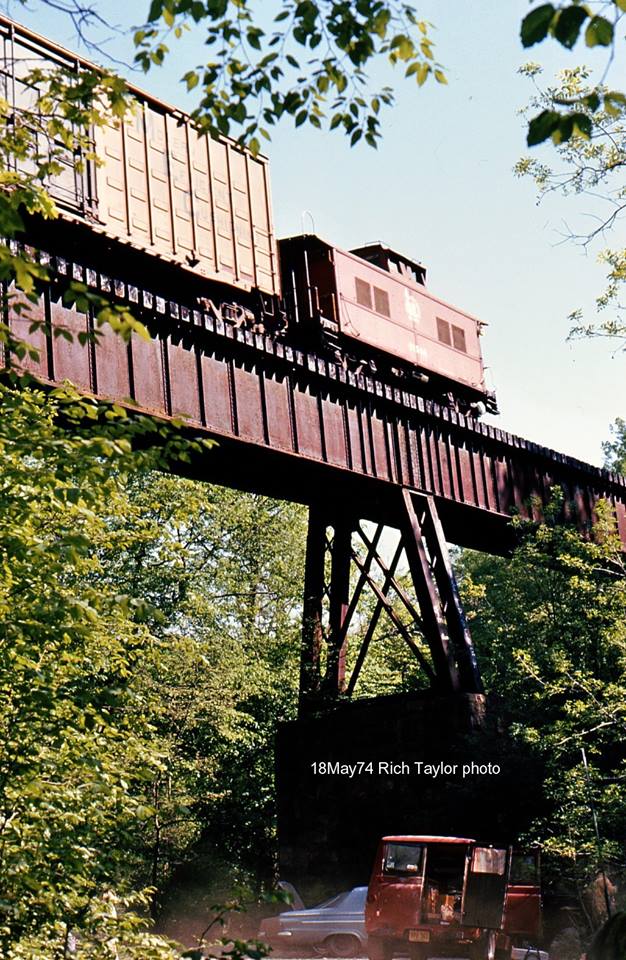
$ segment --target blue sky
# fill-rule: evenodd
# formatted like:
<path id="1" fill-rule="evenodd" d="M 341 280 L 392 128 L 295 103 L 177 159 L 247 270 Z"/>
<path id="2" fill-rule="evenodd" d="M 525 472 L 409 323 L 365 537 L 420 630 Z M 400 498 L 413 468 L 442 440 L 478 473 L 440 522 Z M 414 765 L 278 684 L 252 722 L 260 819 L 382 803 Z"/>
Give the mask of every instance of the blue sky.
<path id="1" fill-rule="evenodd" d="M 316 232 L 342 248 L 378 239 L 426 264 L 432 292 L 480 317 L 489 324 L 482 344 L 502 413 L 492 422 L 527 438 L 596 464 L 601 462 L 601 444 L 616 416 L 626 416 L 626 353 L 616 353 L 607 341 L 566 342 L 569 313 L 580 306 L 592 317 L 595 297 L 603 288 L 604 270 L 595 260 L 601 246 L 624 244 L 624 230 L 587 252 L 562 239 L 567 228 L 584 229 L 594 212 L 588 199 L 552 197 L 537 207 L 533 182 L 516 179 L 511 168 L 525 150 L 525 128 L 518 111 L 531 96 L 531 83 L 516 72 L 530 58 L 545 63 L 548 77 L 557 67 L 595 61 L 589 50 L 570 53 L 547 43 L 525 53 L 518 39 L 520 20 L 530 7 L 524 0 L 481 0 L 470 5 L 448 0 L 417 2 L 420 14 L 435 25 L 436 54 L 448 72 L 449 85 L 427 84 L 423 89 L 397 75 L 397 104 L 382 120 L 383 141 L 377 152 L 360 145 L 352 150 L 339 133 L 327 134 L 281 124 L 269 146 L 276 227 L 279 237 L 309 230 L 312 216 Z M 188 37 L 164 68 L 132 80 L 167 101 L 191 109 L 193 101 L 176 79 L 203 59 L 202 37 Z M 78 48 L 69 22 L 34 0 L 28 6 L 3 0 L 0 7 L 28 26 L 74 49 Z M 124 25 L 140 21 L 147 4 L 102 0 L 96 8 L 111 21 Z M 107 45 L 112 54 L 131 59 L 130 43 L 120 35 Z"/>

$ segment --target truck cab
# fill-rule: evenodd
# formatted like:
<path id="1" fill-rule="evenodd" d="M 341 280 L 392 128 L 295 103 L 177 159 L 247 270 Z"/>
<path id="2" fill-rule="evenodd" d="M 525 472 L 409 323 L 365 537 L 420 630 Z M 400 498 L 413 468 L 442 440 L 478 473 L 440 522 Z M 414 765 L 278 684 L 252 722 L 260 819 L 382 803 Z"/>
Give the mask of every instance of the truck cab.
<path id="1" fill-rule="evenodd" d="M 380 841 L 368 889 L 365 918 L 370 960 L 388 960 L 397 955 L 409 956 L 413 960 L 442 956 L 468 957 L 472 960 L 505 960 L 510 957 L 512 944 L 507 918 L 514 923 L 516 935 L 532 921 L 535 925 L 539 894 L 538 885 L 530 884 L 509 889 L 512 852 L 510 848 L 484 845 L 471 838 L 422 836 L 386 836 Z M 534 929 L 525 931 L 530 937 L 535 933 Z"/>

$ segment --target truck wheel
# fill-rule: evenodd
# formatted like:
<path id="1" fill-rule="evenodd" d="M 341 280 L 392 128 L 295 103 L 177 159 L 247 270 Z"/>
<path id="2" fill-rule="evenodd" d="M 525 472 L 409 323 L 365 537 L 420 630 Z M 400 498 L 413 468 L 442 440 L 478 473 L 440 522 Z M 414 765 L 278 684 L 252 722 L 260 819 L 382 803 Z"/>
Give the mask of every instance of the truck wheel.
<path id="1" fill-rule="evenodd" d="M 496 951 L 496 935 L 495 931 L 488 931 L 470 946 L 470 960 L 496 960 L 500 951 Z"/>
<path id="2" fill-rule="evenodd" d="M 355 957 L 362 953 L 361 944 L 358 938 L 351 934 L 336 934 L 327 938 L 324 942 L 325 947 L 328 949 L 330 956 L 344 960 Z"/>
<path id="3" fill-rule="evenodd" d="M 369 960 L 392 960 L 393 956 L 393 949 L 391 941 L 384 939 L 370 937 L 368 941 L 367 954 Z"/>

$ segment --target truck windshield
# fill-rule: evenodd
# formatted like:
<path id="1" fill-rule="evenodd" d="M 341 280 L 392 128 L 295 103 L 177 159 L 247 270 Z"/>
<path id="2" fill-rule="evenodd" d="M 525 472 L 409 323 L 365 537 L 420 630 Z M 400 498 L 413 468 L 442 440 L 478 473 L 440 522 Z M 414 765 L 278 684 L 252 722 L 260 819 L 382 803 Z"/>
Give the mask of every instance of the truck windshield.
<path id="1" fill-rule="evenodd" d="M 539 857 L 537 852 L 529 853 L 525 853 L 513 852 L 510 879 L 510 884 L 529 885 L 538 885 L 540 882 Z"/>
<path id="2" fill-rule="evenodd" d="M 424 847 L 420 844 L 398 843 L 387 843 L 384 848 L 383 869 L 384 874 L 405 876 L 421 874 Z"/>

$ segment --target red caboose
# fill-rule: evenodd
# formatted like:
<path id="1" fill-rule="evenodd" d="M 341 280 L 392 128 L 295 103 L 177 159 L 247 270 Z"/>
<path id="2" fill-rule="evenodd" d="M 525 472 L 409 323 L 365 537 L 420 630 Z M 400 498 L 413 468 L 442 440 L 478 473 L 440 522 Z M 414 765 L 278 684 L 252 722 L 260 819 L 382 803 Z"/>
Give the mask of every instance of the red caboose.
<path id="1" fill-rule="evenodd" d="M 321 341 L 335 350 L 339 357 L 394 377 L 421 382 L 420 392 L 447 403 L 453 402 L 462 411 L 478 410 L 480 404 L 495 412 L 495 397 L 486 387 L 479 337 L 483 323 L 476 318 L 436 297 L 425 288 L 425 267 L 379 244 L 370 245 L 351 252 L 342 251 L 311 234 L 279 241 L 283 290 L 290 319 L 290 332 L 316 345 Z"/>

